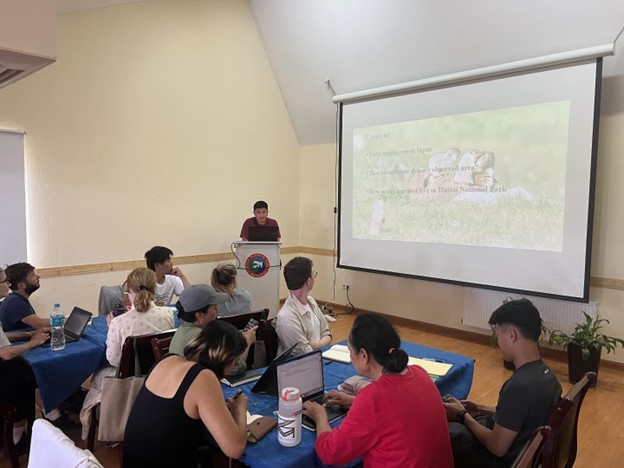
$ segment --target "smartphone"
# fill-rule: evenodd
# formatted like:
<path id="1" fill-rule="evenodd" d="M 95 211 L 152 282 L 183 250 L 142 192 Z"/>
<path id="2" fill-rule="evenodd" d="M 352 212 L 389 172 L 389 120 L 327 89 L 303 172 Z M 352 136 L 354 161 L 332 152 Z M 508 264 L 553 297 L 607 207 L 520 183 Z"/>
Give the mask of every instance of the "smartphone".
<path id="1" fill-rule="evenodd" d="M 252 318 L 249 321 L 242 330 L 243 332 L 247 331 L 252 328 L 258 325 L 258 321 Z"/>

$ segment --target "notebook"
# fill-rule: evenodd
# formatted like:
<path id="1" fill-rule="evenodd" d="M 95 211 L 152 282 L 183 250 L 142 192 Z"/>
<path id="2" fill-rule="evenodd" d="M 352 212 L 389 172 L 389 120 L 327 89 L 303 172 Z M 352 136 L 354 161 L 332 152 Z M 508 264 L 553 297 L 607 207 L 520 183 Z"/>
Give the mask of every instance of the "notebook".
<path id="1" fill-rule="evenodd" d="M 266 394 L 276 396 L 278 395 L 278 387 L 276 373 L 276 369 L 279 363 L 287 360 L 291 356 L 292 352 L 297 345 L 296 343 L 274 359 L 269 365 L 251 390 L 253 393 Z"/>
<path id="2" fill-rule="evenodd" d="M 253 225 L 249 226 L 248 235 L 248 241 L 258 241 L 277 242 L 279 235 L 279 226 Z"/>
<path id="3" fill-rule="evenodd" d="M 298 388 L 303 402 L 311 400 L 321 404 L 324 402 L 324 389 L 323 360 L 321 350 L 317 350 L 307 354 L 302 355 L 278 364 L 277 369 L 277 384 L 279 389 L 290 387 L 294 387 Z M 328 419 L 330 423 L 345 415 L 347 410 L 339 405 L 325 406 L 327 411 Z M 314 431 L 316 426 L 313 420 L 302 414 L 302 425 L 307 429 Z"/>
<path id="4" fill-rule="evenodd" d="M 92 313 L 78 307 L 74 307 L 65 324 L 64 329 L 65 339 L 66 343 L 74 342 L 79 340 L 87 324 L 92 317 Z M 41 346 L 50 347 L 50 342 L 49 340 Z"/>

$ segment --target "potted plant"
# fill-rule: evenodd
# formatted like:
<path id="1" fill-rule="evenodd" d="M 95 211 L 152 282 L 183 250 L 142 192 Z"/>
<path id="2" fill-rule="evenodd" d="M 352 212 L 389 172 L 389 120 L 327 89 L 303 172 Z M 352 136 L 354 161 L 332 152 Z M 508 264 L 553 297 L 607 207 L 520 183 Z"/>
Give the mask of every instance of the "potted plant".
<path id="1" fill-rule="evenodd" d="M 550 331 L 549 343 L 561 346 L 568 351 L 568 362 L 569 380 L 572 384 L 578 382 L 586 372 L 592 371 L 598 373 L 602 349 L 605 349 L 607 353 L 615 350 L 618 345 L 624 347 L 624 340 L 606 335 L 599 332 L 603 327 L 603 323 L 609 323 L 608 319 L 593 318 L 583 311 L 585 321 L 582 323 L 577 323 L 572 333 L 568 334 L 558 330 Z M 592 385 L 596 386 L 596 380 Z"/>

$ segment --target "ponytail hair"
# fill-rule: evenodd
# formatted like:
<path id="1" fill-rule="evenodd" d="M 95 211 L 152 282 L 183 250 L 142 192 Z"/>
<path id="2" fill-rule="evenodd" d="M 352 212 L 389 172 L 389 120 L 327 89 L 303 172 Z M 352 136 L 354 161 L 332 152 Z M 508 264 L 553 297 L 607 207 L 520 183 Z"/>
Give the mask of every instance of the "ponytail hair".
<path id="1" fill-rule="evenodd" d="M 218 292 L 227 293 L 232 299 L 235 295 L 233 285 L 237 275 L 237 271 L 236 266 L 230 263 L 219 264 L 213 269 L 211 277 L 211 286 Z"/>
<path id="2" fill-rule="evenodd" d="M 146 268 L 135 268 L 128 276 L 126 281 L 127 287 L 136 293 L 133 306 L 137 312 L 144 312 L 149 309 L 153 300 L 156 288 L 156 277 L 154 272 Z"/>
<path id="3" fill-rule="evenodd" d="M 384 373 L 399 373 L 405 370 L 408 362 L 408 356 L 406 352 L 400 348 L 401 342 L 399 335 L 392 325 L 387 319 L 380 315 L 372 313 L 366 313 L 358 316 L 355 320 L 349 336 L 349 342 L 357 353 L 362 349 L 372 356 L 374 360 L 382 366 Z"/>
<path id="4" fill-rule="evenodd" d="M 184 356 L 189 360 L 197 362 L 204 367 L 213 371 L 220 380 L 224 377 L 226 368 L 243 353 L 247 346 L 247 343 L 241 332 L 234 326 L 227 322 L 220 320 L 214 320 L 206 325 L 197 337 L 188 344 L 184 349 Z"/>

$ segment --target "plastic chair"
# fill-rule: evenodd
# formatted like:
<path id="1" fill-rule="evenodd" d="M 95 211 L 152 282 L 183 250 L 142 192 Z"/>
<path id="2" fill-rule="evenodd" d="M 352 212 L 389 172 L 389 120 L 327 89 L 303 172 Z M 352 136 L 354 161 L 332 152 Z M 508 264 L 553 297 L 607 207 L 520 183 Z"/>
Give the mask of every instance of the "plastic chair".
<path id="1" fill-rule="evenodd" d="M 521 451 L 512 465 L 511 468 L 530 468 L 534 467 L 541 454 L 544 445 L 551 432 L 550 426 L 542 426 L 537 428 L 533 435 Z"/>
<path id="2" fill-rule="evenodd" d="M 586 393 L 596 378 L 596 373 L 588 372 L 570 390 L 559 402 L 550 416 L 548 424 L 552 429 L 550 437 L 545 441 L 541 457 L 541 468 L 571 468 L 574 464 L 577 453 L 577 439 L 578 419 L 582 403 Z"/>
<path id="3" fill-rule="evenodd" d="M 13 468 L 19 468 L 19 461 L 16 448 L 15 447 L 13 439 L 13 430 L 16 414 L 16 409 L 14 405 L 5 401 L 4 403 L 0 403 L 0 416 L 3 421 L 3 435 L 1 440 L 0 438 L 0 449 L 2 446 L 2 442 L 4 442 L 9 459 Z"/>
<path id="4" fill-rule="evenodd" d="M 93 468 L 103 468 L 93 454 L 88 450 L 83 450 L 77 447 L 72 440 L 68 437 L 60 430 L 44 419 L 37 419 L 34 423 L 32 429 L 32 439 L 30 453 L 28 463 L 28 468 L 47 467 L 72 467 Z"/>

